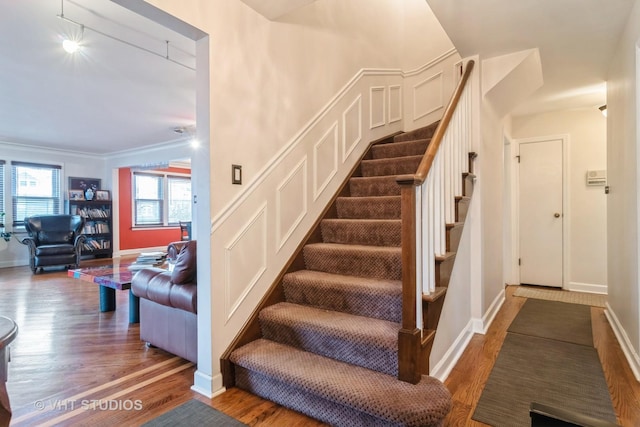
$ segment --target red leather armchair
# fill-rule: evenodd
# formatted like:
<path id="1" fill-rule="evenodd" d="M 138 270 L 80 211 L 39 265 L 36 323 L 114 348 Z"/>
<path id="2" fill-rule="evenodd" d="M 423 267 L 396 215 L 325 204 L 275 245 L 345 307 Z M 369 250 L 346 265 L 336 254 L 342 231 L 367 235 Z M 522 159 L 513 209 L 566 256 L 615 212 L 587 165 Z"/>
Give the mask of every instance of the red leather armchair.
<path id="1" fill-rule="evenodd" d="M 150 344 L 188 360 L 197 363 L 197 292 L 196 241 L 172 242 L 168 247 L 168 257 L 175 259 L 175 265 L 173 271 L 169 271 L 158 268 L 146 268 L 137 272 L 132 280 L 131 292 L 140 298 L 140 339 Z"/>

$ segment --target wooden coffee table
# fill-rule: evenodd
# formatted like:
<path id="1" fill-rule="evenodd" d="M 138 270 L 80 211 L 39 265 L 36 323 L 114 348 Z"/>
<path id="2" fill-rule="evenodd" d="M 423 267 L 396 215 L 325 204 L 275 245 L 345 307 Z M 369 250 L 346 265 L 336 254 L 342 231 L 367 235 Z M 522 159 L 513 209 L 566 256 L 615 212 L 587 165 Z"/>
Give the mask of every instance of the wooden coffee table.
<path id="1" fill-rule="evenodd" d="M 88 282 L 95 283 L 100 286 L 100 311 L 105 312 L 114 311 L 116 308 L 116 290 L 130 290 L 132 278 L 136 271 L 128 270 L 129 264 L 115 264 L 112 265 L 73 269 L 68 270 L 68 276 Z M 139 298 L 129 291 L 129 323 L 139 323 Z"/>

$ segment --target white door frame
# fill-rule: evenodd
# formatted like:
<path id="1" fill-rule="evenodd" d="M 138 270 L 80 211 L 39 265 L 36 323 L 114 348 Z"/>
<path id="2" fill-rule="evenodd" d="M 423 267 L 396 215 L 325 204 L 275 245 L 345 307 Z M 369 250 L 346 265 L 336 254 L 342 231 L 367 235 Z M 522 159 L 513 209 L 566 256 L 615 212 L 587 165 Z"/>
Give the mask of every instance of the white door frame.
<path id="1" fill-rule="evenodd" d="M 520 275 L 518 265 L 518 261 L 520 257 L 520 235 L 519 226 L 520 222 L 519 201 L 520 197 L 519 186 L 519 173 L 518 160 L 520 153 L 520 144 L 528 143 L 543 142 L 553 140 L 562 140 L 562 163 L 563 169 L 562 173 L 563 189 L 563 234 L 562 239 L 563 267 L 563 278 L 562 289 L 568 289 L 570 281 L 570 231 L 571 225 L 570 202 L 570 187 L 569 183 L 570 171 L 569 155 L 570 153 L 570 138 L 568 134 L 554 135 L 526 138 L 512 140 L 514 151 L 512 158 L 507 160 L 512 162 L 512 174 L 511 178 L 513 183 L 512 192 L 514 196 L 511 201 L 511 208 L 515 215 L 513 226 L 513 233 L 511 237 L 512 248 L 515 248 L 515 256 L 511 261 L 512 265 L 516 267 L 513 278 L 516 279 L 516 283 L 520 284 Z"/>

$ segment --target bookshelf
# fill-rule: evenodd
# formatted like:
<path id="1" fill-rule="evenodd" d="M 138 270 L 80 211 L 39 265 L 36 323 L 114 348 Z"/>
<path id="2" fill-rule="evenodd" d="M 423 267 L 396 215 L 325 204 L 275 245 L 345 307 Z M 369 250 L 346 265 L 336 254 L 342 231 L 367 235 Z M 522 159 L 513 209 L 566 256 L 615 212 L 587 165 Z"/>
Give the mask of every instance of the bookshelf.
<path id="1" fill-rule="evenodd" d="M 109 200 L 68 200 L 68 210 L 69 214 L 82 216 L 85 220 L 83 234 L 87 236 L 82 249 L 82 255 L 92 255 L 98 257 L 104 257 L 111 258 L 113 250 L 112 245 L 113 236 L 112 231 L 112 202 Z"/>

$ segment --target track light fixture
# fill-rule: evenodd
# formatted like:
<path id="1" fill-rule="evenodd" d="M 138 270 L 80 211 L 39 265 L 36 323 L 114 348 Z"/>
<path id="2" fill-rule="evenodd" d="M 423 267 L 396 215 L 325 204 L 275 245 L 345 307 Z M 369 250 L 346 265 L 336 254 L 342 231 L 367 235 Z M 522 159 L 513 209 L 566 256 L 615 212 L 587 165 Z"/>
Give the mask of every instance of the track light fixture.
<path id="1" fill-rule="evenodd" d="M 195 68 L 194 68 L 170 58 L 169 53 L 170 41 L 165 40 L 166 49 L 164 54 L 159 53 L 154 51 L 119 38 L 73 20 L 64 15 L 64 0 L 61 0 L 61 12 L 58 17 L 81 28 L 81 37 L 77 40 L 68 39 L 63 40 L 63 47 L 67 52 L 72 53 L 76 52 L 80 47 L 80 42 L 84 34 L 84 30 L 87 29 L 103 36 L 151 54 L 165 59 L 176 64 L 195 71 Z"/>

